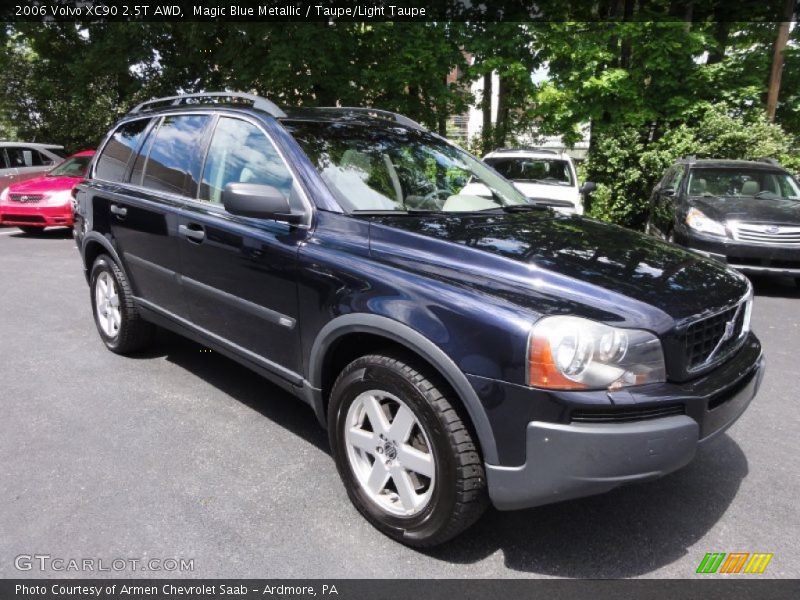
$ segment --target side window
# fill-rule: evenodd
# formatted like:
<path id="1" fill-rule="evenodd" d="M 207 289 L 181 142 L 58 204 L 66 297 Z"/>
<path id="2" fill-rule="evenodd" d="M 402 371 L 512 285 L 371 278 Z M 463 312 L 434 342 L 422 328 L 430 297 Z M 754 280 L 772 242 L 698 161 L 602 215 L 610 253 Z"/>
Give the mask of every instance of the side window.
<path id="1" fill-rule="evenodd" d="M 669 167 L 664 173 L 661 180 L 660 185 L 662 189 L 669 187 L 671 181 L 675 171 L 675 167 Z"/>
<path id="2" fill-rule="evenodd" d="M 6 149 L 9 161 L 11 166 L 19 168 L 42 166 L 46 164 L 50 164 L 49 162 L 45 163 L 40 153 L 34 149 L 21 147 L 7 147 Z"/>
<path id="3" fill-rule="evenodd" d="M 220 204 L 222 191 L 227 184 L 233 182 L 243 182 L 270 185 L 281 191 L 289 199 L 293 183 L 292 176 L 274 146 L 261 130 L 248 122 L 233 118 L 221 117 L 217 125 L 208 151 L 200 189 L 200 199 Z"/>
<path id="4" fill-rule="evenodd" d="M 105 146 L 95 168 L 95 177 L 99 179 L 114 182 L 123 182 L 126 172 L 126 168 L 131 157 L 138 147 L 142 135 L 150 121 L 149 119 L 139 119 L 122 125 L 116 130 Z"/>
<path id="5" fill-rule="evenodd" d="M 667 183 L 667 187 L 671 188 L 677 192 L 682 181 L 684 174 L 684 167 L 677 167 L 672 175 L 671 179 Z"/>
<path id="6" fill-rule="evenodd" d="M 0 169 L 4 169 L 9 168 L 9 165 L 6 159 L 6 155 L 5 150 L 4 148 L 0 148 Z"/>
<path id="7" fill-rule="evenodd" d="M 210 120 L 209 115 L 181 115 L 165 117 L 156 132 L 144 169 L 142 185 L 154 189 L 195 197 L 201 168 L 201 161 L 197 154 L 202 142 L 203 133 Z"/>

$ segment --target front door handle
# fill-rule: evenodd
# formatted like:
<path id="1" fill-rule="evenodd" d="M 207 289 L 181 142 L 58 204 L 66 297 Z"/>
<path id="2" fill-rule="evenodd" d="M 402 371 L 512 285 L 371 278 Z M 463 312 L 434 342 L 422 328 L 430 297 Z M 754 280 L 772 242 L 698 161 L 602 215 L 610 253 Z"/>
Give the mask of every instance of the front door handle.
<path id="1" fill-rule="evenodd" d="M 115 204 L 111 204 L 110 209 L 111 213 L 123 219 L 127 214 L 127 208 L 119 206 Z"/>
<path id="2" fill-rule="evenodd" d="M 203 241 L 205 237 L 205 232 L 200 225 L 192 224 L 190 225 L 179 225 L 178 230 L 181 236 L 198 243 Z"/>

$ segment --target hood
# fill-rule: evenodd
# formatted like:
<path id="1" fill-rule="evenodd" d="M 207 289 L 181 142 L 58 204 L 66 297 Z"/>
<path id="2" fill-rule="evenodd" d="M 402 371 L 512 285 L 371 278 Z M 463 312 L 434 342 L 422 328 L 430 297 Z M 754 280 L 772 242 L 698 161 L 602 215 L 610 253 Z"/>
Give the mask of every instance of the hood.
<path id="1" fill-rule="evenodd" d="M 82 178 L 60 176 L 52 177 L 42 176 L 9 186 L 9 192 L 14 193 L 49 193 L 67 191 L 71 190 Z"/>
<path id="2" fill-rule="evenodd" d="M 577 188 L 573 186 L 569 186 L 542 184 L 520 181 L 514 181 L 513 184 L 519 191 L 527 197 L 537 199 L 536 198 L 568 201 L 575 204 L 580 198 Z"/>
<path id="3" fill-rule="evenodd" d="M 548 312 L 548 306 L 559 306 L 562 299 L 572 304 L 564 310 L 573 310 L 576 304 L 593 308 L 633 325 L 628 315 L 648 313 L 647 305 L 660 310 L 671 326 L 730 305 L 746 294 L 749 285 L 743 276 L 712 260 L 640 233 L 578 216 L 564 216 L 547 211 L 486 216 L 470 215 L 378 216 L 371 219 L 387 228 L 371 227 L 371 244 L 390 262 L 396 247 L 412 248 L 408 252 L 426 257 L 413 260 L 395 259 L 405 265 L 424 265 L 435 257 L 444 256 L 437 274 L 451 269 L 450 277 L 465 282 L 472 273 L 481 273 L 471 281 L 490 279 L 485 288 L 491 292 L 510 283 L 515 291 L 514 301 L 519 303 L 520 291 L 532 298 L 529 307 L 538 312 Z M 554 302 L 536 302 L 544 289 Z M 414 239 L 400 240 L 402 233 L 413 234 Z"/>
<path id="4" fill-rule="evenodd" d="M 784 224 L 800 225 L 800 201 L 796 200 L 761 198 L 705 196 L 701 198 L 693 198 L 690 202 L 710 218 L 720 221 L 733 220 L 764 223 L 769 222 Z"/>

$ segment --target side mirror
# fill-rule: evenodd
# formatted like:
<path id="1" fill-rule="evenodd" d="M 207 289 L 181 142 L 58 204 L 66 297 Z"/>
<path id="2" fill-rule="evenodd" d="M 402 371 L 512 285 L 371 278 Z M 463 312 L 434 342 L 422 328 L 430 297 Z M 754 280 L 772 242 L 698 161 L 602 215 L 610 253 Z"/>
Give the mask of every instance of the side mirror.
<path id="1" fill-rule="evenodd" d="M 594 191 L 598 188 L 595 183 L 590 181 L 587 181 L 580 187 L 579 192 L 581 194 L 587 194 Z"/>
<path id="2" fill-rule="evenodd" d="M 304 215 L 292 213 L 287 198 L 276 188 L 268 185 L 247 183 L 231 182 L 225 186 L 222 192 L 222 202 L 225 209 L 231 214 L 248 217 L 281 221 L 292 223 L 300 223 Z"/>
<path id="3" fill-rule="evenodd" d="M 668 196 L 666 197 L 674 196 L 675 192 L 675 189 L 670 187 L 660 189 L 659 193 L 663 196 Z"/>

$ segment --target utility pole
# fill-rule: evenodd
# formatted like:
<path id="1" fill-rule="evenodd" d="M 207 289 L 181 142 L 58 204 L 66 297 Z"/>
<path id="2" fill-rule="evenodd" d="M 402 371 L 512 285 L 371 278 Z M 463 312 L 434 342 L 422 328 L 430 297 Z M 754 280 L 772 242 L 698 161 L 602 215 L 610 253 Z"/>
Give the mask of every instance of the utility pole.
<path id="1" fill-rule="evenodd" d="M 779 24 L 777 36 L 774 45 L 772 62 L 768 87 L 767 106 L 767 117 L 770 122 L 774 122 L 780 88 L 782 70 L 784 62 L 783 53 L 786 47 L 789 35 L 790 23 L 793 17 L 795 0 L 785 0 L 782 22 Z"/>

